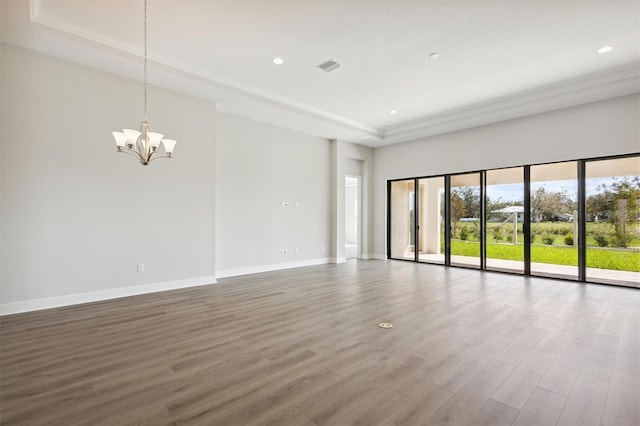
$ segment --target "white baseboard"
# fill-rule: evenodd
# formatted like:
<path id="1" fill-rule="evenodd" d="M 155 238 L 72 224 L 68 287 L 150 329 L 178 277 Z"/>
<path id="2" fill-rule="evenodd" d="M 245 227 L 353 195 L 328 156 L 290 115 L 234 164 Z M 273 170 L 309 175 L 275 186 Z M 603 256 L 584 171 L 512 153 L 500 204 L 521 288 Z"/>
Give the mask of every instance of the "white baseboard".
<path id="1" fill-rule="evenodd" d="M 222 278 L 245 275 L 266 272 L 288 269 L 301 267 L 318 265 L 322 264 L 333 263 L 331 258 L 317 258 L 319 259 L 314 259 L 291 262 L 263 265 L 232 269 L 222 270 L 216 272 L 216 278 Z"/>
<path id="2" fill-rule="evenodd" d="M 322 258 L 283 263 L 264 265 L 217 271 L 216 276 L 209 276 L 126 287 L 83 293 L 0 304 L 0 316 L 60 307 L 145 294 L 217 283 L 216 278 L 221 278 L 273 271 L 331 263 L 337 264 L 346 262 L 346 257 Z M 386 256 L 378 254 L 363 254 L 361 259 L 386 259 Z"/>
<path id="3" fill-rule="evenodd" d="M 215 276 L 205 276 L 194 278 L 133 286 L 76 294 L 30 300 L 4 304 L 0 304 L 0 316 L 40 310 L 105 300 L 177 289 L 217 283 Z"/>
<path id="4" fill-rule="evenodd" d="M 371 260 L 385 260 L 387 259 L 385 255 L 381 254 L 371 253 L 367 254 L 363 254 L 362 256 L 362 259 Z"/>

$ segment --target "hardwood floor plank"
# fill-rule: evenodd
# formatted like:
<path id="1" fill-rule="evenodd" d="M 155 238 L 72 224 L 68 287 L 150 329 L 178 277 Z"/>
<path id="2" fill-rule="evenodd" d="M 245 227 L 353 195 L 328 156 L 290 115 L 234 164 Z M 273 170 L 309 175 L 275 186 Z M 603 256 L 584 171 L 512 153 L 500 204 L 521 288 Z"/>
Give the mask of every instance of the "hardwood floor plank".
<path id="1" fill-rule="evenodd" d="M 282 380 L 282 383 L 278 382 L 259 390 L 257 394 L 251 395 L 249 399 L 241 398 L 227 404 L 221 409 L 209 414 L 205 417 L 199 417 L 197 421 L 203 421 L 210 424 L 223 425 L 231 425 L 246 424 L 256 417 L 263 415 L 283 404 L 292 398 L 303 396 L 318 386 L 330 382 L 337 376 L 329 370 L 319 370 L 315 369 L 308 373 L 300 374 L 292 374 L 291 380 Z M 192 423 L 187 420 L 187 424 Z"/>
<path id="2" fill-rule="evenodd" d="M 535 347 L 545 351 L 558 353 L 560 351 L 568 339 L 575 327 L 575 324 L 569 324 L 558 321 L 551 327 L 545 335 L 538 343 Z"/>
<path id="3" fill-rule="evenodd" d="M 607 334 L 600 332 L 598 332 L 595 338 L 590 347 L 593 349 L 607 352 L 611 352 L 616 353 L 619 344 L 620 338 L 619 336 Z"/>
<path id="4" fill-rule="evenodd" d="M 377 425 L 478 424 L 546 424 L 599 421 L 606 425 L 640 424 L 637 391 L 640 376 L 640 291 L 392 261 L 352 261 L 338 265 L 322 265 L 222 279 L 218 284 L 0 317 L 0 425 L 228 424 L 305 426 L 355 424 Z M 387 321 L 395 325 L 391 330 L 379 329 L 377 323 Z"/>
<path id="5" fill-rule="evenodd" d="M 609 379 L 612 373 L 615 361 L 615 352 L 604 351 L 592 348 L 591 348 L 588 353 L 581 368 L 581 372 L 607 379 Z"/>
<path id="6" fill-rule="evenodd" d="M 478 347 L 465 358 L 456 364 L 445 370 L 442 374 L 431 382 L 437 385 L 453 392 L 456 392 L 493 359 L 495 355 L 501 352 L 508 344 L 504 341 L 493 338 Z"/>
<path id="7" fill-rule="evenodd" d="M 522 409 L 524 405 L 541 380 L 542 375 L 534 371 L 518 368 L 511 374 L 498 390 L 494 393 L 492 397 L 495 401 L 503 403 L 512 407 L 518 410 Z"/>
<path id="8" fill-rule="evenodd" d="M 392 390 L 379 388 L 374 392 L 361 403 L 356 405 L 343 416 L 338 418 L 335 422 L 328 422 L 325 424 L 355 425 L 370 426 L 390 416 L 393 411 L 400 405 L 407 401 L 409 397 L 399 392 Z"/>
<path id="9" fill-rule="evenodd" d="M 530 426 L 555 425 L 560 416 L 566 401 L 566 397 L 543 388 L 537 387 L 533 392 L 521 410 L 520 413 L 513 423 L 514 426 Z"/>
<path id="10" fill-rule="evenodd" d="M 428 419 L 427 423 L 431 425 L 461 425 L 469 422 L 497 389 L 511 373 L 515 367 L 509 364 L 499 361 L 493 360 L 480 371 L 445 403 Z"/>
<path id="11" fill-rule="evenodd" d="M 401 404 L 392 412 L 390 416 L 382 420 L 380 426 L 411 426 L 424 424 L 430 416 L 444 404 L 454 393 L 432 384 L 427 384 L 420 392 L 419 394 Z"/>
<path id="12" fill-rule="evenodd" d="M 524 371 L 530 371 L 542 375 L 546 373 L 549 367 L 556 357 L 556 353 L 536 347 L 534 347 L 519 365 L 518 368 Z"/>
<path id="13" fill-rule="evenodd" d="M 569 426 L 578 424 L 586 426 L 593 425 L 600 426 L 602 415 L 609 384 L 609 380 L 583 373 L 579 373 L 573 388 L 567 400 L 557 424 L 559 426 Z"/>
<path id="14" fill-rule="evenodd" d="M 507 426 L 511 425 L 518 415 L 520 411 L 508 405 L 499 402 L 493 399 L 489 399 L 475 416 L 471 419 L 470 424 L 478 426 Z"/>
<path id="15" fill-rule="evenodd" d="M 517 365 L 523 360 L 548 331 L 547 329 L 531 326 L 515 339 L 500 353 L 496 357 L 496 359 L 512 364 Z"/>
<path id="16" fill-rule="evenodd" d="M 640 424 L 640 405 L 638 402 L 638 388 L 640 384 L 640 364 L 630 363 L 622 361 L 616 361 L 614 367 L 605 404 L 602 423 L 605 425 L 614 425 L 618 426 L 635 425 Z"/>
<path id="17" fill-rule="evenodd" d="M 326 398 L 320 401 L 314 406 L 307 407 L 305 415 L 318 425 L 326 425 L 339 424 L 337 420 L 344 416 L 360 404 L 364 404 L 368 399 L 376 397 L 381 391 L 378 387 L 371 385 L 357 385 L 348 384 L 335 393 L 335 398 Z M 400 394 L 396 391 L 392 391 L 393 398 L 398 398 Z"/>
<path id="18" fill-rule="evenodd" d="M 577 343 L 567 342 L 560 351 L 542 379 L 539 385 L 541 387 L 563 395 L 568 395 L 579 372 L 588 351 L 587 347 Z"/>

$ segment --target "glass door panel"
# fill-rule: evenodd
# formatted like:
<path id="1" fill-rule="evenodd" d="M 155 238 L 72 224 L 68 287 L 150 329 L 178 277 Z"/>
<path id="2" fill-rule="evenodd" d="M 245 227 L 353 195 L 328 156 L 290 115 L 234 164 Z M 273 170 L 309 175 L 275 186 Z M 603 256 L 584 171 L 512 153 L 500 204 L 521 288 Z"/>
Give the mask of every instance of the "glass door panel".
<path id="1" fill-rule="evenodd" d="M 486 269 L 491 270 L 524 273 L 524 236 L 523 232 L 524 214 L 524 167 L 490 170 L 486 172 L 486 189 L 485 193 L 486 217 L 485 233 L 486 249 Z"/>
<path id="2" fill-rule="evenodd" d="M 444 177 L 435 177 L 433 178 L 418 179 L 418 242 L 419 246 L 418 251 L 418 260 L 423 262 L 444 264 L 444 243 L 442 236 L 444 229 L 443 223 L 444 219 Z"/>
<path id="3" fill-rule="evenodd" d="M 390 236 L 391 258 L 398 259 L 415 260 L 415 232 L 414 179 L 407 179 L 409 180 L 395 181 L 391 182 L 390 205 Z"/>
<path id="4" fill-rule="evenodd" d="M 586 192 L 586 277 L 588 281 L 629 285 L 640 287 L 640 157 L 625 158 L 585 162 Z"/>
<path id="5" fill-rule="evenodd" d="M 577 194 L 578 190 L 577 169 L 577 161 L 531 166 L 530 203 L 531 233 L 531 274 L 536 275 L 574 279 L 578 279 L 578 229 Z"/>
<path id="6" fill-rule="evenodd" d="M 466 173 L 468 174 L 451 175 L 450 208 L 451 234 L 450 244 L 451 248 L 451 265 L 473 267 L 480 268 L 480 235 L 481 231 L 480 214 L 481 209 L 480 202 L 480 173 Z"/>

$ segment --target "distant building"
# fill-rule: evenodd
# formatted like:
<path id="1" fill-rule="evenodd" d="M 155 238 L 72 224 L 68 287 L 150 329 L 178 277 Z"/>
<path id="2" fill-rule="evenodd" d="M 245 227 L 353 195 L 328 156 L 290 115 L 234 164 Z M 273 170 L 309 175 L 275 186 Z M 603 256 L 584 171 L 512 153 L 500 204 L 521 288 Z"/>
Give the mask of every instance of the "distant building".
<path id="1" fill-rule="evenodd" d="M 497 222 L 502 221 L 506 222 L 510 219 L 512 220 L 513 215 L 516 214 L 517 216 L 517 222 L 522 223 L 524 220 L 524 206 L 508 206 L 497 210 L 494 210 L 489 214 L 493 217 L 491 221 Z"/>

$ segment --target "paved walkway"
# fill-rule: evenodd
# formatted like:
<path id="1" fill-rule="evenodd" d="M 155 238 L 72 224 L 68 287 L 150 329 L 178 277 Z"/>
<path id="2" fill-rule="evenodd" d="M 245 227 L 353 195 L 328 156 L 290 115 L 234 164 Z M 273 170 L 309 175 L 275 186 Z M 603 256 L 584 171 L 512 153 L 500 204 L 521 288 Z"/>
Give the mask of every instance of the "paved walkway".
<path id="1" fill-rule="evenodd" d="M 587 268 L 587 278 L 589 281 L 628 285 L 629 286 L 640 288 L 640 273 L 636 272 L 622 271 L 593 268 Z M 575 266 L 558 265 L 532 262 L 531 267 L 532 274 L 555 277 L 577 277 L 579 269 Z M 507 260 L 493 259 L 487 258 L 487 268 L 496 270 L 507 271 L 523 271 L 524 267 L 524 262 Z M 475 257 L 461 256 L 451 255 L 451 264 L 475 266 L 479 266 L 479 258 Z M 434 254 L 419 254 L 419 261 L 438 263 L 443 263 L 444 259 L 444 255 Z"/>

